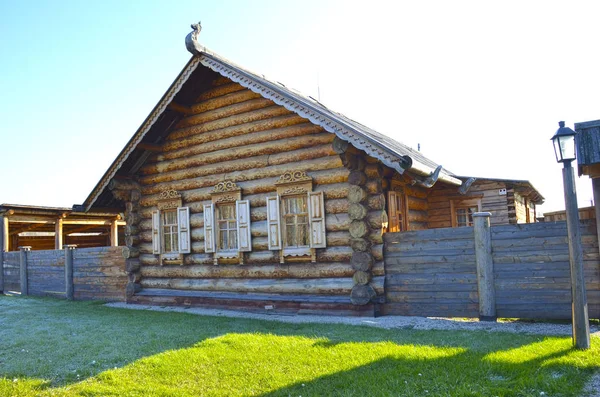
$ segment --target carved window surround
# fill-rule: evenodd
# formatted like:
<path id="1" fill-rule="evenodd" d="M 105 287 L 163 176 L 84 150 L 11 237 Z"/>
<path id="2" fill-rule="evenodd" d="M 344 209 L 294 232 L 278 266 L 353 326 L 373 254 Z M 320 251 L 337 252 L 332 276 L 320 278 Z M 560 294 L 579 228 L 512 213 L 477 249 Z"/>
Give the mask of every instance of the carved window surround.
<path id="1" fill-rule="evenodd" d="M 269 249 L 278 249 L 280 253 L 280 263 L 289 262 L 316 262 L 316 247 L 325 247 L 324 242 L 325 237 L 324 218 L 317 218 L 318 214 L 323 217 L 324 212 L 322 192 L 313 194 L 312 178 L 303 171 L 291 171 L 283 174 L 275 184 L 279 202 L 274 203 L 278 200 L 274 197 L 268 199 L 269 245 Z M 310 242 L 308 247 L 286 247 L 287 239 L 285 219 L 286 200 L 294 196 L 303 196 L 307 199 L 308 212 L 306 216 L 309 220 L 308 231 Z M 271 229 L 276 227 L 276 233 Z M 316 216 L 313 220 L 311 213 Z M 279 219 L 274 219 L 276 214 Z M 275 234 L 281 236 L 275 238 Z"/>
<path id="2" fill-rule="evenodd" d="M 247 201 L 242 201 L 241 188 L 234 182 L 229 180 L 220 182 L 210 191 L 212 206 L 204 206 L 204 211 L 211 211 L 211 228 L 206 230 L 207 220 L 205 213 L 205 251 L 213 253 L 213 264 L 244 264 L 244 253 L 251 250 L 249 222 L 249 203 Z M 227 250 L 219 251 L 220 241 L 220 234 L 218 230 L 218 221 L 216 218 L 219 212 L 219 206 L 224 204 L 234 204 L 236 211 L 236 220 L 238 223 L 238 248 L 235 250 Z M 206 251 L 207 242 L 206 237 L 209 232 L 213 236 L 212 248 Z M 242 239 L 244 235 L 247 246 L 242 246 Z M 241 222 L 247 223 L 240 225 Z"/>
<path id="3" fill-rule="evenodd" d="M 189 208 L 184 208 L 181 194 L 174 190 L 165 190 L 159 194 L 157 205 L 158 211 L 153 211 L 153 253 L 159 255 L 159 264 L 166 265 L 176 264 L 183 265 L 184 260 L 183 253 L 191 253 L 191 236 L 189 226 Z M 162 240 L 162 230 L 163 226 L 162 211 L 175 211 L 177 219 L 179 252 L 164 252 L 164 243 Z"/>

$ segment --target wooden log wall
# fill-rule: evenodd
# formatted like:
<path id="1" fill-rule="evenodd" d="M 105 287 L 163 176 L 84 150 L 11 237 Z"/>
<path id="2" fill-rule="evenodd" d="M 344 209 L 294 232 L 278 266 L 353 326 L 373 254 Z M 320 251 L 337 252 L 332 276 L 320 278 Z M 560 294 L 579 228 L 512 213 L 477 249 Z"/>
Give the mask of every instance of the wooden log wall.
<path id="1" fill-rule="evenodd" d="M 27 255 L 27 264 L 28 294 L 34 296 L 46 296 L 65 297 L 66 286 L 65 285 L 65 271 L 64 269 L 65 255 L 63 250 L 52 250 L 29 251 Z"/>
<path id="2" fill-rule="evenodd" d="M 513 193 L 515 209 L 516 223 L 527 223 L 527 213 L 530 209 L 526 205 L 525 197 L 517 192 L 516 191 Z"/>
<path id="3" fill-rule="evenodd" d="M 130 297 L 142 289 L 141 283 L 140 264 L 139 252 L 140 230 L 139 224 L 141 219 L 140 210 L 140 201 L 142 197 L 141 186 L 137 181 L 128 179 L 113 179 L 109 184 L 109 188 L 115 197 L 125 202 L 125 217 L 126 225 L 124 229 L 124 244 L 120 241 L 119 245 L 124 245 L 121 251 L 122 256 L 125 261 L 125 269 L 127 273 L 128 281 L 125 290 L 126 296 Z M 149 216 L 151 217 L 151 211 Z"/>
<path id="4" fill-rule="evenodd" d="M 481 199 L 481 210 L 485 212 L 491 212 L 490 222 L 492 226 L 497 225 L 508 224 L 511 218 L 516 217 L 509 206 L 508 196 L 514 193 L 512 189 L 507 189 L 507 194 L 503 195 L 499 194 L 500 189 L 506 189 L 506 183 L 493 181 L 477 180 L 472 185 L 465 196 L 460 194 L 457 186 L 452 186 L 441 183 L 435 184 L 427 196 L 428 208 L 427 228 L 444 228 L 452 226 L 451 201 L 458 203 L 462 201 L 476 199 Z"/>
<path id="5" fill-rule="evenodd" d="M 11 252 L 4 252 L 3 255 L 4 261 L 3 265 L 4 277 L 4 292 L 12 291 L 16 292 L 20 292 L 20 251 L 13 251 Z"/>
<path id="6" fill-rule="evenodd" d="M 544 222 L 542 223 L 497 226 L 492 228 L 492 254 L 494 265 L 497 312 L 498 317 L 511 317 L 569 319 L 571 315 L 571 297 L 569 255 L 566 222 Z M 594 220 L 582 221 L 581 231 L 584 256 L 584 270 L 587 294 L 589 318 L 600 318 L 600 256 Z"/>
<path id="7" fill-rule="evenodd" d="M 412 231 L 397 233 L 388 233 L 384 234 L 385 248 L 384 252 L 386 273 L 386 303 L 383 309 L 384 314 L 402 315 L 435 316 L 477 317 L 478 313 L 477 270 L 476 272 L 473 232 L 473 227 L 452 228 Z"/>
<path id="8" fill-rule="evenodd" d="M 265 292 L 278 294 L 351 295 L 354 272 L 350 264 L 353 254 L 351 232 L 359 220 L 350 218 L 350 193 L 357 186 L 348 182 L 351 170 L 345 167 L 332 145 L 334 135 L 268 100 L 226 79 L 218 78 L 210 88 L 199 96 L 196 104 L 190 107 L 191 112 L 177 124 L 162 146 L 162 151 L 151 156 L 141 168 L 136 177 L 140 185 L 139 208 L 135 206 L 139 243 L 128 246 L 138 257 L 140 269 L 134 281 L 144 288 L 168 288 L 200 291 Z M 323 191 L 325 200 L 327 248 L 316 250 L 316 263 L 279 263 L 279 251 L 269 251 L 267 241 L 267 218 L 266 197 L 276 194 L 276 181 L 285 171 L 306 171 L 313 179 L 313 191 Z M 244 265 L 220 264 L 214 267 L 212 254 L 204 253 L 203 205 L 211 202 L 210 192 L 218 182 L 231 180 L 241 188 L 242 198 L 250 201 L 251 217 L 252 251 L 244 254 Z M 191 247 L 192 253 L 184 255 L 184 265 L 160 265 L 158 255 L 152 255 L 151 213 L 156 209 L 159 194 L 166 190 L 176 190 L 182 195 L 183 206 L 190 207 Z M 376 222 L 377 214 L 370 211 L 384 204 L 382 197 L 368 195 L 355 203 L 364 207 L 366 213 L 362 220 L 365 232 L 355 231 L 365 240 L 375 239 L 370 279 L 374 290 L 383 294 L 383 248 L 381 238 L 373 234 L 370 224 Z"/>
<path id="9" fill-rule="evenodd" d="M 77 300 L 91 300 L 124 301 L 126 297 L 126 286 L 128 282 L 128 274 L 125 269 L 126 265 L 126 261 L 122 255 L 123 247 L 96 247 L 98 248 L 75 249 L 73 252 L 73 270 L 74 298 Z M 56 251 L 63 252 L 64 259 L 64 251 Z"/>

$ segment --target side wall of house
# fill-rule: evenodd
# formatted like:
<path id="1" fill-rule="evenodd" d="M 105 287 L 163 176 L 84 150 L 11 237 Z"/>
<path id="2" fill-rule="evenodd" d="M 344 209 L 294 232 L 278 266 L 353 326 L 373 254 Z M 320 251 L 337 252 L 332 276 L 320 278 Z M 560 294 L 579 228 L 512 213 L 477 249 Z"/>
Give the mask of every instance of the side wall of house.
<path id="1" fill-rule="evenodd" d="M 130 279 L 145 288 L 161 288 L 248 293 L 337 295 L 349 296 L 354 286 L 352 260 L 349 190 L 353 186 L 348 180 L 352 169 L 333 148 L 334 135 L 253 92 L 223 78 L 218 78 L 210 89 L 201 94 L 191 108 L 193 113 L 180 121 L 162 146 L 162 152 L 150 157 L 138 174 L 141 195 L 138 210 L 135 204 L 129 205 L 137 215 L 130 220 L 138 222 L 139 233 L 131 242 L 139 251 L 139 272 L 135 268 Z M 276 182 L 281 175 L 291 171 L 304 171 L 313 179 L 313 191 L 324 193 L 327 248 L 316 249 L 316 263 L 307 262 L 279 264 L 279 251 L 268 250 L 266 198 L 276 194 Z M 242 199 L 250 201 L 252 251 L 244 254 L 244 265 L 225 264 L 213 265 L 213 254 L 205 253 L 203 205 L 211 203 L 210 193 L 216 184 L 227 180 L 235 182 L 241 189 Z M 191 254 L 185 254 L 183 265 L 160 265 L 159 256 L 152 253 L 152 212 L 157 209 L 159 193 L 174 189 L 182 195 L 183 206 L 190 208 Z M 369 282 L 379 296 L 383 294 L 383 255 L 380 220 L 379 229 L 371 228 L 365 237 L 374 258 Z M 365 220 L 369 227 L 375 226 L 385 203 L 381 185 L 368 187 L 366 181 L 359 182 L 368 194 L 364 202 L 368 210 Z M 366 163 L 362 169 L 366 173 L 381 173 L 376 165 L 367 169 Z"/>
<path id="2" fill-rule="evenodd" d="M 471 186 L 467 193 L 463 195 L 459 193 L 458 187 L 439 183 L 433 186 L 427 198 L 428 205 L 429 209 L 428 228 L 443 228 L 452 226 L 452 201 L 458 205 L 462 202 L 471 202 L 479 199 L 481 203 L 481 211 L 487 212 L 491 212 L 492 216 L 490 221 L 492 225 L 509 224 L 510 213 L 509 215 L 508 193 L 505 183 L 496 181 L 476 180 Z M 506 194 L 502 193 L 506 190 Z"/>

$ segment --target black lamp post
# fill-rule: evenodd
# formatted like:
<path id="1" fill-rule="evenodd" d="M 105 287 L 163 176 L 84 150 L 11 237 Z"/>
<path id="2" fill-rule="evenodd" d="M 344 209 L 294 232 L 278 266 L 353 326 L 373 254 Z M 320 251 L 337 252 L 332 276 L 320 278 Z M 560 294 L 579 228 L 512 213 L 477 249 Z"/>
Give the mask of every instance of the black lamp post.
<path id="1" fill-rule="evenodd" d="M 590 336 L 586 292 L 583 265 L 583 254 L 580 231 L 574 171 L 570 163 L 576 158 L 575 145 L 575 138 L 576 132 L 565 126 L 565 121 L 560 121 L 558 129 L 552 139 L 554 146 L 557 162 L 562 162 L 564 166 L 563 171 L 563 177 L 568 236 L 572 299 L 572 307 L 573 343 L 577 348 L 586 349 L 590 348 Z"/>

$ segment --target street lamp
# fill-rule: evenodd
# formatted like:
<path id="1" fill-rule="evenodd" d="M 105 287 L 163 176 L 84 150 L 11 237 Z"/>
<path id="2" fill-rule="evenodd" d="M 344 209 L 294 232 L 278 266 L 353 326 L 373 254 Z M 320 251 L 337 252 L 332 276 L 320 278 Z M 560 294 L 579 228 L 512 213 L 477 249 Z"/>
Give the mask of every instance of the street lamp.
<path id="1" fill-rule="evenodd" d="M 577 348 L 586 349 L 590 348 L 590 337 L 587 302 L 583 266 L 583 253 L 581 241 L 578 206 L 575 185 L 574 170 L 570 164 L 576 158 L 575 145 L 575 138 L 576 132 L 565 126 L 565 122 L 560 120 L 558 129 L 552 139 L 554 146 L 557 162 L 562 162 L 564 166 L 563 171 L 563 178 L 567 225 L 572 298 L 572 327 L 573 343 Z"/>

